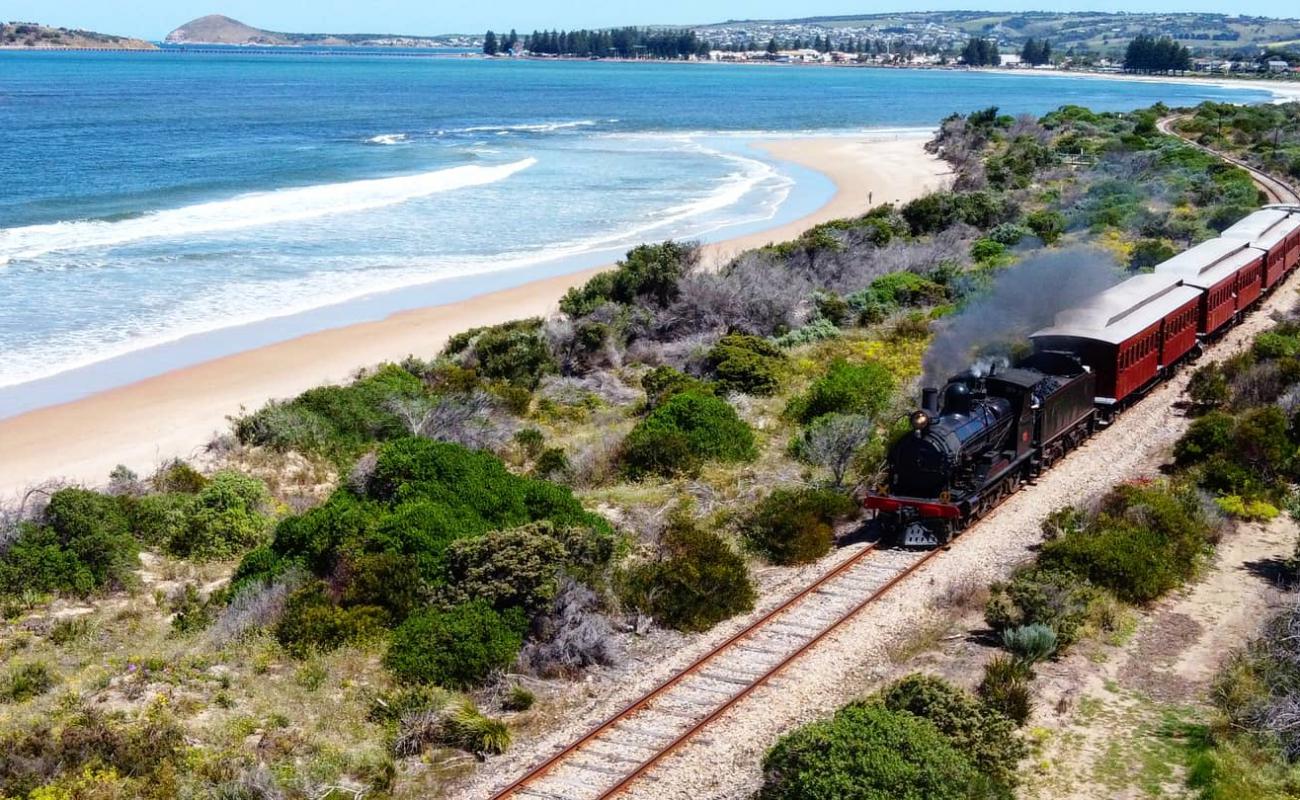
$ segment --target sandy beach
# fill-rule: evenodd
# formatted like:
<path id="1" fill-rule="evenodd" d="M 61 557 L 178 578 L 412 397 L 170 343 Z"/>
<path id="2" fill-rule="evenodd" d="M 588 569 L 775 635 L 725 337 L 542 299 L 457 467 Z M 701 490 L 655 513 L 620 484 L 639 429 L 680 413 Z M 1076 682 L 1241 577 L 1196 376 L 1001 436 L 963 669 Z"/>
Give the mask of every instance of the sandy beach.
<path id="1" fill-rule="evenodd" d="M 27 487 L 55 478 L 98 485 L 118 463 L 145 474 L 167 459 L 190 456 L 227 427 L 227 417 L 320 384 L 345 380 L 358 369 L 413 354 L 431 358 L 450 335 L 471 327 L 550 313 L 566 290 L 589 279 L 599 268 L 537 281 L 453 303 L 395 314 L 382 320 L 326 330 L 176 370 L 81 399 L 0 420 L 0 501 L 12 499 Z M 826 175 L 837 187 L 833 197 L 815 212 L 790 223 L 706 246 L 707 262 L 718 265 L 743 250 L 792 238 L 816 223 L 862 213 L 873 203 L 904 202 L 943 185 L 948 167 L 924 151 L 924 136 L 882 141 L 845 137 L 825 137 L 755 142 L 774 157 Z"/>

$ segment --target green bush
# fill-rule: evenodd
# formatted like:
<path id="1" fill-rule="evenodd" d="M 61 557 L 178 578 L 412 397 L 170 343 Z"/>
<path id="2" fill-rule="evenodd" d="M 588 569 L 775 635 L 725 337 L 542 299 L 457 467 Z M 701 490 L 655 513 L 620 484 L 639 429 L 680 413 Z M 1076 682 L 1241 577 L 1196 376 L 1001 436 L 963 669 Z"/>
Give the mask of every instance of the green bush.
<path id="1" fill-rule="evenodd" d="M 538 458 L 545 446 L 545 438 L 542 432 L 535 428 L 526 428 L 518 431 L 512 439 L 524 452 L 529 458 Z"/>
<path id="2" fill-rule="evenodd" d="M 766 755 L 763 763 L 764 783 L 757 796 L 761 800 L 809 800 L 813 798 L 852 798 L 856 800 L 898 800 L 903 797 L 930 800 L 970 800 L 981 779 L 975 765 L 929 722 L 904 711 L 892 711 L 878 703 L 860 703 L 843 707 L 829 720 L 814 722 L 782 737 Z"/>
<path id="3" fill-rule="evenodd" d="M 853 309 L 862 312 L 875 309 L 869 316 L 879 316 L 874 322 L 882 321 L 885 315 L 900 308 L 939 303 L 947 300 L 947 292 L 943 285 L 910 271 L 898 271 L 878 277 L 865 289 L 847 296 L 846 300 Z"/>
<path id="4" fill-rule="evenodd" d="M 727 462 L 748 461 L 756 457 L 753 433 L 730 405 L 716 396 L 684 391 L 671 397 L 635 426 L 623 442 L 621 456 L 624 472 L 629 478 L 638 479 L 652 474 L 665 475 L 688 474 L 694 471 L 702 461 L 711 460 Z"/>
<path id="5" fill-rule="evenodd" d="M 235 419 L 232 424 L 236 438 L 244 444 L 265 446 L 278 451 L 292 450 L 323 455 L 340 460 L 356 455 L 374 442 L 400 437 L 408 433 L 405 423 L 390 408 L 394 400 L 425 397 L 424 385 L 420 378 L 397 366 L 389 364 L 382 367 L 374 373 L 345 386 L 324 386 L 311 389 L 288 402 L 272 402 L 255 412 Z"/>
<path id="6" fill-rule="evenodd" d="M 742 533 L 749 546 L 777 564 L 796 564 L 810 562 L 828 553 L 833 543 L 835 520 L 857 512 L 856 504 L 847 496 L 833 491 L 812 489 L 777 489 L 760 502 L 742 523 Z"/>
<path id="7" fill-rule="evenodd" d="M 207 480 L 201 473 L 185 462 L 180 460 L 174 460 L 159 469 L 151 479 L 154 490 L 161 493 L 171 493 L 194 494 L 201 490 L 206 484 Z"/>
<path id="8" fill-rule="evenodd" d="M 544 522 L 452 542 L 446 553 L 446 600 L 454 604 L 481 598 L 499 611 L 518 606 L 530 616 L 550 607 L 556 596 L 565 559 L 565 547 L 557 540 L 553 525 Z"/>
<path id="9" fill-rule="evenodd" d="M 1017 571 L 1009 582 L 992 584 L 985 612 L 985 620 L 994 630 L 1002 633 L 1025 626 L 1044 625 L 1055 633 L 1059 646 L 1065 647 L 1077 641 L 1090 617 L 1092 607 L 1102 599 L 1100 592 L 1075 575 L 1032 567 Z"/>
<path id="10" fill-rule="evenodd" d="M 839 337 L 842 330 L 834 323 L 827 319 L 819 317 L 805 325 L 787 332 L 773 339 L 773 344 L 779 348 L 787 349 Z"/>
<path id="11" fill-rule="evenodd" d="M 639 246 L 629 251 L 613 270 L 598 274 L 581 287 L 570 289 L 560 301 L 560 311 L 574 318 L 585 316 L 607 301 L 630 305 L 642 299 L 662 307 L 676 299 L 679 293 L 678 284 L 681 278 L 694 264 L 698 256 L 698 246 L 691 244 L 668 241 L 660 244 Z"/>
<path id="12" fill-rule="evenodd" d="M 1003 647 L 1026 663 L 1032 664 L 1049 659 L 1056 651 L 1058 645 L 1056 631 L 1041 622 L 1004 630 L 1002 639 Z"/>
<path id="13" fill-rule="evenodd" d="M 880 692 L 880 702 L 891 711 L 906 712 L 930 722 L 947 738 L 957 751 L 969 758 L 979 771 L 1000 787 L 1011 788 L 1017 783 L 1016 766 L 1027 753 L 1027 748 L 1015 733 L 1015 726 L 1010 719 L 994 711 L 967 692 L 938 677 L 916 673 L 898 680 Z"/>
<path id="14" fill-rule="evenodd" d="M 756 592 L 743 559 L 717 534 L 701 527 L 683 510 L 677 510 L 661 538 L 657 559 L 632 567 L 626 579 L 625 600 L 628 604 L 646 611 L 663 625 L 685 631 L 704 631 L 723 620 L 752 609 L 756 598 Z"/>
<path id="15" fill-rule="evenodd" d="M 474 328 L 451 337 L 444 350 L 444 355 L 461 359 L 462 365 L 474 368 L 481 377 L 503 381 L 530 390 L 535 388 L 543 376 L 556 370 L 557 366 L 547 346 L 540 317 L 512 321 L 489 327 Z"/>
<path id="16" fill-rule="evenodd" d="M 990 238 L 980 238 L 973 243 L 970 250 L 971 258 L 977 262 L 984 262 L 995 261 L 1006 255 L 1007 249 L 1005 245 Z"/>
<path id="17" fill-rule="evenodd" d="M 1189 398 L 1193 404 L 1202 408 L 1215 408 L 1226 404 L 1230 398 L 1230 393 L 1228 381 L 1221 365 L 1217 363 L 1211 363 L 1200 367 L 1194 371 L 1188 383 L 1187 392 Z"/>
<path id="18" fill-rule="evenodd" d="M 30 662 L 25 664 L 14 666 L 4 678 L 0 680 L 0 703 L 20 703 L 49 691 L 56 684 L 56 677 L 45 662 Z"/>
<path id="19" fill-rule="evenodd" d="M 148 547 L 168 548 L 171 542 L 181 540 L 185 534 L 196 503 L 195 495 L 190 494 L 170 492 L 142 496 L 134 500 L 129 507 L 131 529 L 138 540 Z"/>
<path id="20" fill-rule="evenodd" d="M 386 615 L 382 609 L 371 606 L 340 607 L 333 602 L 323 583 L 314 582 L 295 591 L 287 600 L 283 614 L 275 629 L 275 637 L 286 650 L 296 657 L 302 658 L 314 652 L 327 652 L 352 643 L 360 642 L 376 637 L 383 628 Z"/>
<path id="21" fill-rule="evenodd" d="M 652 369 L 642 377 L 641 382 L 646 394 L 646 408 L 653 410 L 675 395 L 688 391 L 700 394 L 708 394 L 713 391 L 710 384 L 681 372 L 671 367 L 664 365 Z"/>
<path id="22" fill-rule="evenodd" d="M 0 595 L 19 595 L 27 592 L 46 593 L 63 592 L 83 596 L 102 589 L 122 588 L 130 584 L 138 564 L 138 544 L 129 532 L 130 523 L 119 499 L 85 489 L 69 488 L 54 492 L 40 522 L 20 524 L 17 536 L 0 555 Z"/>
<path id="23" fill-rule="evenodd" d="M 734 392 L 762 396 L 774 394 L 779 385 L 779 368 L 786 358 L 780 349 L 766 340 L 759 337 L 739 334 L 729 334 L 721 339 L 710 351 L 706 359 L 707 365 L 723 392 Z"/>
<path id="24" fill-rule="evenodd" d="M 264 512 L 271 499 L 264 483 L 256 478 L 228 470 L 216 473 L 195 497 L 185 529 L 166 542 L 166 549 L 173 555 L 199 560 L 227 558 L 263 543 L 271 520 Z"/>
<path id="25" fill-rule="evenodd" d="M 1024 237 L 1031 233 L 1026 228 L 1014 223 L 1004 223 L 996 226 L 987 233 L 987 238 L 1007 247 L 1013 247 L 1019 244 Z"/>
<path id="26" fill-rule="evenodd" d="M 536 701 L 536 696 L 532 691 L 522 685 L 516 684 L 510 690 L 502 704 L 503 710 L 518 712 L 526 711 L 532 708 Z"/>
<path id="27" fill-rule="evenodd" d="M 1167 241 L 1160 239 L 1143 239 L 1136 244 L 1130 257 L 1128 268 L 1133 271 L 1147 271 L 1177 254 L 1174 249 Z"/>
<path id="28" fill-rule="evenodd" d="M 1112 592 L 1121 599 L 1136 603 L 1149 602 L 1190 579 L 1209 540 L 1211 525 L 1205 517 L 1193 492 L 1184 487 L 1153 483 L 1148 485 L 1127 484 L 1119 486 L 1104 498 L 1100 512 L 1083 531 L 1045 543 L 1039 557 L 1039 563 L 1045 570 L 1074 574 Z"/>
<path id="29" fill-rule="evenodd" d="M 1174 451 L 1175 461 L 1180 465 L 1188 465 L 1202 462 L 1212 457 L 1225 453 L 1231 444 L 1236 421 L 1230 414 L 1220 411 L 1214 411 L 1193 421 L 1186 431 L 1175 444 Z"/>
<path id="30" fill-rule="evenodd" d="M 1056 243 L 1064 232 L 1066 227 L 1066 219 L 1060 212 L 1047 210 L 1032 212 L 1025 219 L 1026 225 L 1033 233 L 1047 245 L 1052 245 Z"/>
<path id="31" fill-rule="evenodd" d="M 564 450 L 558 448 L 547 448 L 538 455 L 531 474 L 537 478 L 550 480 L 557 479 L 562 479 L 570 473 L 571 464 Z"/>
<path id="32" fill-rule="evenodd" d="M 986 664 L 984 677 L 977 688 L 977 695 L 992 709 L 1019 725 L 1026 724 L 1033 711 L 1032 693 L 1028 683 L 1032 676 L 1024 662 L 1016 658 L 999 655 Z"/>
<path id="33" fill-rule="evenodd" d="M 813 383 L 806 393 L 791 400 L 786 409 L 787 415 L 801 422 L 807 422 L 828 413 L 844 413 L 877 416 L 885 409 L 893 395 L 895 380 L 886 367 L 875 362 L 857 365 L 841 360 L 833 361 L 824 376 Z"/>
<path id="34" fill-rule="evenodd" d="M 518 608 L 499 614 L 487 601 L 480 599 L 445 610 L 431 609 L 412 615 L 394 631 L 383 663 L 403 683 L 432 683 L 451 688 L 468 688 L 478 685 L 495 670 L 503 669 L 513 662 L 521 647 L 526 621 Z"/>

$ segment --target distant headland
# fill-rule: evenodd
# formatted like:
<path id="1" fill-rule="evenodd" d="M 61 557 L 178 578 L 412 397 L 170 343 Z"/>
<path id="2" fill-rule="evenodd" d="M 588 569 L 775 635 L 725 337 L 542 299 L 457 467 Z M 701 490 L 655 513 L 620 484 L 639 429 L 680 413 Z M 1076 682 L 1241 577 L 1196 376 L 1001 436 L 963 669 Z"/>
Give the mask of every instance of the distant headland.
<path id="1" fill-rule="evenodd" d="M 279 32 L 256 28 L 224 15 L 208 15 L 188 22 L 169 33 L 164 40 L 166 44 L 206 44 L 261 46 L 287 46 L 420 47 L 476 47 L 481 37 L 453 35 L 421 36 L 390 34 L 357 33 L 349 34 L 295 33 Z"/>
<path id="2" fill-rule="evenodd" d="M 139 39 L 100 33 L 85 30 L 46 26 L 30 22 L 0 23 L 0 49 L 43 50 L 93 49 L 98 50 L 154 50 L 158 47 L 150 42 Z"/>

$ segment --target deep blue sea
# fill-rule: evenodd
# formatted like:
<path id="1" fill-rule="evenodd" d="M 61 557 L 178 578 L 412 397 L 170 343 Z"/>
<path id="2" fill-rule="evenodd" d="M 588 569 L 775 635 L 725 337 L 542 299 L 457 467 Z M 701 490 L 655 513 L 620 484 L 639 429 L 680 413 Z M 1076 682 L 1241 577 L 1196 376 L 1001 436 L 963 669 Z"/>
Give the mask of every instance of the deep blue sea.
<path id="1" fill-rule="evenodd" d="M 829 183 L 747 147 L 757 136 L 874 130 L 878 136 L 923 135 L 949 113 L 996 105 L 1007 112 L 1044 112 L 1069 102 L 1105 111 L 1216 100 L 1265 101 L 1268 93 L 1182 85 L 930 71 L 487 60 L 388 54 L 169 53 L 0 53 L 0 388 L 0 416 L 33 404 L 13 393 L 24 384 L 189 337 L 262 325 L 261 339 L 375 315 L 379 295 L 400 298 L 384 308 L 449 299 L 503 283 L 597 263 L 635 243 L 672 237 L 719 238 L 807 213 L 830 194 Z M 266 319 L 311 319 L 272 330 Z M 195 352 L 213 354 L 239 348 L 228 343 Z"/>

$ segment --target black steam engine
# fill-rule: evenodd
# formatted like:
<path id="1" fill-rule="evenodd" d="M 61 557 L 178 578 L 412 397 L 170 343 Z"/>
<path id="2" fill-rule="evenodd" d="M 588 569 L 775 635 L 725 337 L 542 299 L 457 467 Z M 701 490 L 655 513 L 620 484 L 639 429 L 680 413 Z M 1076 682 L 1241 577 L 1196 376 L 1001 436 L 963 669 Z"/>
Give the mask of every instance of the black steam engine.
<path id="1" fill-rule="evenodd" d="M 905 546 L 937 546 L 945 542 L 1087 437 L 1095 421 L 1095 377 L 1071 353 L 1039 352 L 1013 367 L 970 370 L 952 377 L 941 392 L 931 387 L 923 391 L 921 408 L 910 415 L 912 431 L 895 443 L 889 455 L 887 484 L 865 498 L 864 507 L 875 511 L 885 537 Z"/>

